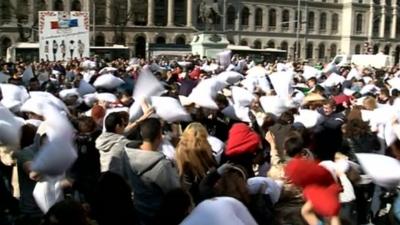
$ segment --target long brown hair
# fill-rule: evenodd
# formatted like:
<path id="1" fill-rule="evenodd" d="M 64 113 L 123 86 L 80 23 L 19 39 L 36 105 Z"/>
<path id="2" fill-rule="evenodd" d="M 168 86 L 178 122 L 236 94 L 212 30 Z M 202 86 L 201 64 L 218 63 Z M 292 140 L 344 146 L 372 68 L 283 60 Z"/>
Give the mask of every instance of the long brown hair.
<path id="1" fill-rule="evenodd" d="M 202 124 L 196 122 L 188 125 L 184 131 L 178 144 L 176 148 L 176 161 L 179 174 L 181 177 L 184 176 L 185 172 L 189 172 L 194 176 L 201 178 L 205 176 L 208 170 L 212 167 L 216 166 L 216 162 L 212 154 L 212 150 L 210 145 L 207 139 L 208 133 L 206 129 Z"/>
<path id="2" fill-rule="evenodd" d="M 225 172 L 223 174 L 220 179 L 215 186 L 217 196 L 227 196 L 235 198 L 240 201 L 245 205 L 249 204 L 250 200 L 250 195 L 247 186 L 247 174 L 245 173 L 245 169 L 237 165 L 230 168 Z"/>

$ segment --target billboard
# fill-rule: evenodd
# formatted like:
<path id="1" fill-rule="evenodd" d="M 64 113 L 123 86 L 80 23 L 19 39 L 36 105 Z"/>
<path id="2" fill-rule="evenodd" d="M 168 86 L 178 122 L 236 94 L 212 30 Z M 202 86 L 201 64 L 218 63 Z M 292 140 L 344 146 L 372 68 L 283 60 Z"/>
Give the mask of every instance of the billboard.
<path id="1" fill-rule="evenodd" d="M 79 58 L 89 57 L 89 31 L 90 27 L 89 22 L 89 12 L 77 11 L 66 12 L 60 11 L 39 11 L 39 55 L 40 59 L 52 61 L 64 60 L 68 60 L 76 58 L 81 59 Z"/>

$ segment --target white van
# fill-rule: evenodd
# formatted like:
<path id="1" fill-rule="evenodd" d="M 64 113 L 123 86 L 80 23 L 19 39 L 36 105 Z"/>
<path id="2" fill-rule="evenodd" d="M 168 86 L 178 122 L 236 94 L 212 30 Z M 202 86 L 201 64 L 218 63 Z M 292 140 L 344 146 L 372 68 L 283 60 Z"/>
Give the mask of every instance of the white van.
<path id="1" fill-rule="evenodd" d="M 389 66 L 393 65 L 393 57 L 392 57 L 388 55 L 380 54 L 372 55 L 360 54 L 358 55 L 336 55 L 334 59 L 332 60 L 331 64 L 338 66 L 347 66 L 353 64 L 360 66 L 368 67 L 381 68 L 389 67 Z"/>

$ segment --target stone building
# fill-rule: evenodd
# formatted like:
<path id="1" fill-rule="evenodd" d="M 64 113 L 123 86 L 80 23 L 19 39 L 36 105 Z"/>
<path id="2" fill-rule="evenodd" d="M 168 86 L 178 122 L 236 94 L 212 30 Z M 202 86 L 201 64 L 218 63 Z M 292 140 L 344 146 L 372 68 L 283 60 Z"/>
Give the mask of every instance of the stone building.
<path id="1" fill-rule="evenodd" d="M 255 48 L 261 48 L 272 47 L 287 50 L 289 58 L 293 58 L 297 53 L 300 58 L 316 61 L 327 61 L 338 53 L 353 54 L 362 53 L 368 50 L 374 53 L 381 52 L 395 56 L 395 61 L 399 62 L 400 46 L 400 16 L 397 15 L 400 8 L 400 0 L 300 0 L 300 21 L 297 14 L 298 0 L 220 0 L 219 10 L 225 17 L 219 17 L 217 31 L 226 32 L 229 42 L 236 45 L 245 45 Z M 0 55 L 5 56 L 6 48 L 14 43 L 25 39 L 31 42 L 37 42 L 37 12 L 43 10 L 86 10 L 91 13 L 92 21 L 92 43 L 97 46 L 105 46 L 119 43 L 130 47 L 134 55 L 145 55 L 147 43 L 170 44 L 188 44 L 196 33 L 204 29 L 204 25 L 199 16 L 199 7 L 202 0 L 0 0 Z M 366 47 L 368 41 L 371 47 Z M 300 44 L 295 44 L 298 39 Z"/>

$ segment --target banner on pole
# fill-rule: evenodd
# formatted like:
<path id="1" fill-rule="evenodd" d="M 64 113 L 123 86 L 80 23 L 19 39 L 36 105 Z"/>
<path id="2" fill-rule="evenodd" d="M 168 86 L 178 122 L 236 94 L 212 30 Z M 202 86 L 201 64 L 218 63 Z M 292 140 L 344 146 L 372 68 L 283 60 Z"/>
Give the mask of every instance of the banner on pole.
<path id="1" fill-rule="evenodd" d="M 63 12 L 65 11 L 39 11 L 39 49 L 40 59 L 52 61 L 64 60 L 68 60 L 76 58 L 81 59 L 79 58 L 89 57 L 89 34 L 90 30 L 89 19 L 89 13 L 81 11 Z"/>

